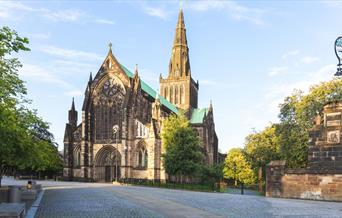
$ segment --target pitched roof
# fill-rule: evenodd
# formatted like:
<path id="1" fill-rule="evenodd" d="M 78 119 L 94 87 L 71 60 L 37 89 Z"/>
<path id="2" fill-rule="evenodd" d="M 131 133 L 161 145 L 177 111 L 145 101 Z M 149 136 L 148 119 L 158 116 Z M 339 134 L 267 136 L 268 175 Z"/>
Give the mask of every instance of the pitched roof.
<path id="1" fill-rule="evenodd" d="M 142 90 L 146 92 L 148 94 L 154 99 L 156 98 L 157 92 L 146 83 L 142 80 L 141 81 L 141 86 Z M 175 113 L 178 113 L 178 111 L 177 107 L 165 99 L 165 98 L 158 94 L 161 104 L 163 105 Z M 129 78 L 133 78 L 134 76 L 134 74 L 126 68 L 126 67 L 121 64 L 120 65 L 126 74 Z"/>
<path id="2" fill-rule="evenodd" d="M 201 109 L 193 109 L 191 115 L 190 119 L 190 123 L 196 124 L 203 123 L 204 116 L 207 114 L 209 109 L 207 108 L 203 108 Z"/>

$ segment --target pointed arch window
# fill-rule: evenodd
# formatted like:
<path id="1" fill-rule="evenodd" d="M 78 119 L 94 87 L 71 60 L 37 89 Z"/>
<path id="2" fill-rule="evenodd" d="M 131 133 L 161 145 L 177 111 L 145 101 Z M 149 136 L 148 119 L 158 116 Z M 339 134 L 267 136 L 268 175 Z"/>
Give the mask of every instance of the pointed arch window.
<path id="1" fill-rule="evenodd" d="M 168 87 L 165 87 L 164 90 L 164 95 L 167 100 L 168 98 Z"/>
<path id="2" fill-rule="evenodd" d="M 80 146 L 76 146 L 74 149 L 73 153 L 73 157 L 74 167 L 78 167 L 80 166 L 81 154 L 80 150 Z"/>
<path id="3" fill-rule="evenodd" d="M 183 104 L 184 104 L 184 95 L 183 97 L 184 93 L 184 85 L 181 85 L 180 88 L 180 103 Z"/>
<path id="4" fill-rule="evenodd" d="M 137 161 L 138 168 L 142 169 L 146 169 L 148 165 L 148 155 L 146 147 L 144 146 L 139 149 L 138 148 Z"/>
<path id="5" fill-rule="evenodd" d="M 170 102 L 173 103 L 173 87 L 170 87 Z"/>

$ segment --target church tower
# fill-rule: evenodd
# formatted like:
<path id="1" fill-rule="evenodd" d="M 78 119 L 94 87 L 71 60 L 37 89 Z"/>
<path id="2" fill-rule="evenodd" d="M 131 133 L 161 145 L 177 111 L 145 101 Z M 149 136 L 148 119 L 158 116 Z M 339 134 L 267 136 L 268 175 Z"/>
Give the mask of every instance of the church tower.
<path id="1" fill-rule="evenodd" d="M 171 56 L 169 64 L 169 72 L 168 77 L 164 79 L 160 75 L 160 94 L 169 101 L 175 105 L 179 108 L 184 110 L 189 111 L 198 107 L 198 91 L 199 85 L 192 79 L 191 74 L 190 64 L 189 57 L 189 49 L 187 44 L 186 31 L 184 22 L 184 18 L 182 8 L 179 13 L 174 40 Z"/>

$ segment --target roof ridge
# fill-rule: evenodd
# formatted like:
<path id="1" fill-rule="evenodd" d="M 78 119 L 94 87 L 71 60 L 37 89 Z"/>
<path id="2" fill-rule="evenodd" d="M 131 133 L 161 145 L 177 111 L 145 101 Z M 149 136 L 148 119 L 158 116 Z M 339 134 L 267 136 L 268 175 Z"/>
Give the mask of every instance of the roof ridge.
<path id="1" fill-rule="evenodd" d="M 154 99 L 156 98 L 157 92 L 156 90 L 155 90 L 149 85 L 144 81 L 141 78 L 141 86 L 142 90 L 146 92 L 148 94 Z M 175 113 L 178 113 L 178 111 L 177 107 L 170 102 L 166 99 L 160 95 L 159 96 L 159 92 L 158 94 L 161 104 L 165 106 L 169 109 Z M 134 76 L 134 75 L 130 70 L 120 63 L 119 63 L 128 77 L 133 78 Z"/>

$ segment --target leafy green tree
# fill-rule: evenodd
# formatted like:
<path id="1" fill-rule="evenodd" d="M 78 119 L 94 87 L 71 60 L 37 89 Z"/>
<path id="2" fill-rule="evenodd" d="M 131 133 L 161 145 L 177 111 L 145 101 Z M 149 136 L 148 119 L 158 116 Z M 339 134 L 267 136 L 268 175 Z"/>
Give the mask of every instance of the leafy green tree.
<path id="1" fill-rule="evenodd" d="M 26 46 L 29 42 L 27 38 L 22 38 L 14 31 L 7 27 L 0 28 L 0 187 L 2 176 L 10 169 L 14 169 L 25 170 L 29 169 L 34 171 L 51 169 L 52 170 L 61 170 L 61 164 L 54 141 L 52 134 L 48 130 L 48 124 L 38 117 L 35 111 L 31 111 L 24 106 L 31 102 L 25 98 L 26 90 L 24 83 L 18 76 L 18 69 L 22 66 L 18 59 L 13 57 L 12 54 L 22 51 L 30 51 Z"/>
<path id="2" fill-rule="evenodd" d="M 206 165 L 202 165 L 200 173 L 200 178 L 202 182 L 203 183 L 212 184 L 216 182 L 222 181 L 223 177 L 223 168 L 224 164 L 222 163 L 220 164 L 218 164 L 210 166 Z"/>
<path id="3" fill-rule="evenodd" d="M 196 134 L 194 130 L 190 127 L 189 122 L 186 118 L 182 112 L 181 114 L 177 115 L 171 115 L 163 121 L 162 134 L 163 143 L 163 147 L 165 151 L 163 155 L 163 163 L 167 174 L 176 177 L 178 181 L 182 182 L 184 177 L 192 177 L 197 175 L 203 162 L 203 154 L 202 149 L 200 145 L 200 141 Z"/>
<path id="4" fill-rule="evenodd" d="M 246 137 L 246 142 L 244 150 L 246 154 L 247 160 L 251 163 L 254 170 L 256 173 L 260 167 L 264 170 L 265 165 L 269 163 L 270 161 L 280 159 L 280 143 L 279 138 L 276 133 L 276 125 L 271 126 L 267 127 L 262 131 L 251 134 Z"/>
<path id="5" fill-rule="evenodd" d="M 251 184 L 255 182 L 255 175 L 252 169 L 250 164 L 247 161 L 243 153 L 242 149 L 236 148 L 232 148 L 227 154 L 227 156 L 224 163 L 223 174 L 224 174 L 224 178 L 228 179 L 232 179 L 235 180 L 235 186 L 237 182 L 237 181 L 243 184 Z"/>
<path id="6" fill-rule="evenodd" d="M 342 99 L 342 80 L 338 78 L 329 81 L 320 83 L 311 87 L 308 93 L 306 94 L 299 90 L 295 90 L 291 96 L 286 97 L 284 101 L 280 106 L 280 124 L 277 124 L 276 131 L 281 145 L 280 150 L 282 158 L 286 160 L 289 167 L 305 167 L 307 163 L 307 158 L 309 135 L 309 131 L 313 126 L 313 121 L 316 115 L 321 112 L 324 106 L 328 103 L 339 101 Z"/>

